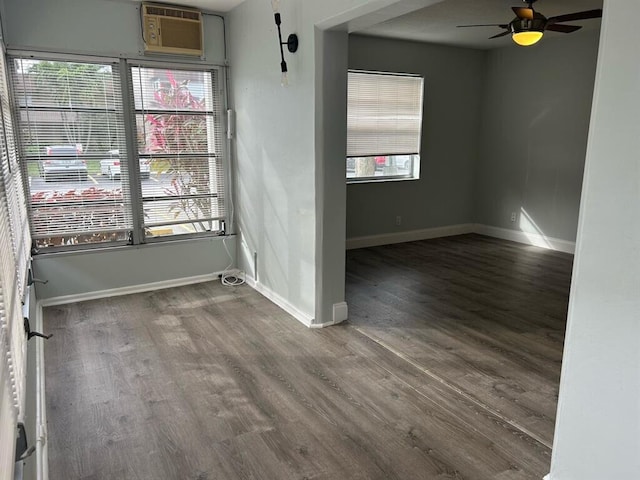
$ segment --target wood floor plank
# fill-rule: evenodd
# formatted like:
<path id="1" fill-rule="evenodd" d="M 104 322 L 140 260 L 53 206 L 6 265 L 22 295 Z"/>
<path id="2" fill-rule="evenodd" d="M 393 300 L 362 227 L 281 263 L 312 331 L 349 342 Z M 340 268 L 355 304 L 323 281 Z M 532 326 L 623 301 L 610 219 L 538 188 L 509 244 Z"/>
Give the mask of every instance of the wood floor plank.
<path id="1" fill-rule="evenodd" d="M 529 302 L 527 288 L 540 287 L 525 274 L 548 269 L 535 251 L 521 251 L 513 244 L 466 238 L 406 245 L 409 260 L 417 259 L 421 267 L 397 261 L 402 252 L 386 249 L 348 253 L 348 294 L 352 319 L 343 325 L 317 331 L 307 329 L 249 287 L 224 287 L 215 282 L 44 309 L 46 329 L 55 334 L 45 347 L 51 478 L 86 479 L 403 479 L 539 479 L 548 472 L 550 453 L 545 437 L 554 398 L 542 400 L 538 388 L 551 395 L 557 388 L 557 353 L 561 308 L 552 309 L 549 318 L 527 312 L 517 319 L 509 319 L 521 302 Z M 489 297 L 501 256 L 514 274 L 497 284 L 523 282 L 508 290 L 520 299 L 501 312 Z M 455 262 L 466 262 L 475 268 L 454 276 Z M 566 279 L 559 266 L 552 275 Z M 456 295 L 473 298 L 459 304 Z M 559 306 L 563 303 L 541 288 Z M 565 291 L 557 285 L 555 296 Z"/>
<path id="2" fill-rule="evenodd" d="M 366 334 L 408 357 L 436 377 L 467 393 L 492 410 L 506 417 L 548 445 L 552 442 L 572 260 L 569 255 L 487 238 L 475 234 L 451 238 L 387 246 L 347 252 L 347 299 L 350 306 L 350 321 Z"/>

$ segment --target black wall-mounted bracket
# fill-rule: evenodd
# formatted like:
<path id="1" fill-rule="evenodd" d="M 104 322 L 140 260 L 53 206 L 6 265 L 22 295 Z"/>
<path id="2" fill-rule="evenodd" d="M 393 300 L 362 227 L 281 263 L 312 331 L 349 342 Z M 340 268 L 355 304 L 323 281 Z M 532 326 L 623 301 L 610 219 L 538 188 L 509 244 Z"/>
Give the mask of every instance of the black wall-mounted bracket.
<path id="1" fill-rule="evenodd" d="M 24 325 L 25 333 L 27 336 L 27 340 L 31 339 L 33 337 L 38 337 L 43 338 L 47 340 L 53 336 L 53 334 L 46 335 L 38 332 L 31 331 L 28 317 L 24 317 Z"/>
<path id="2" fill-rule="evenodd" d="M 27 285 L 30 286 L 36 283 L 47 284 L 49 280 L 44 280 L 36 278 L 33 275 L 32 269 L 30 268 L 29 267 L 28 274 Z"/>
<path id="3" fill-rule="evenodd" d="M 23 461 L 29 457 L 35 450 L 35 445 L 28 447 L 25 427 L 23 423 L 18 423 L 17 426 L 16 449 L 15 452 L 15 462 Z"/>

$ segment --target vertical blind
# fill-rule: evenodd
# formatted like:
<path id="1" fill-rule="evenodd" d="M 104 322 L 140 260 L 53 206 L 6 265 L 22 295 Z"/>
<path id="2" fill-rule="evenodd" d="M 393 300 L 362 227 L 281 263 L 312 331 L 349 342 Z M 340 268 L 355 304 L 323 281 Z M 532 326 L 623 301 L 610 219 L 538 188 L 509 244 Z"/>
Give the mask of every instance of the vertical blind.
<path id="1" fill-rule="evenodd" d="M 108 151 L 119 150 L 121 171 L 126 172 L 127 155 L 125 142 L 123 105 L 118 64 L 107 64 L 36 59 L 31 58 L 13 58 L 11 65 L 23 170 L 28 177 L 31 231 L 37 247 L 41 247 L 126 241 L 132 228 L 131 200 L 126 176 L 107 182 L 98 182 L 103 159 L 110 157 Z"/>
<path id="2" fill-rule="evenodd" d="M 23 323 L 21 302 L 24 295 L 27 268 L 30 256 L 30 239 L 22 186 L 21 174 L 16 155 L 6 76 L 7 71 L 4 54 L 0 49 L 0 228 L 0 446 L 0 480 L 12 479 L 14 466 L 14 449 L 16 438 L 16 426 L 25 402 L 26 340 Z"/>
<path id="3" fill-rule="evenodd" d="M 175 235 L 205 232 L 217 232 L 223 229 L 221 221 L 225 218 L 222 136 L 221 120 L 222 111 L 218 71 L 201 71 L 167 68 L 149 68 L 140 66 L 131 68 L 136 129 L 140 162 L 149 162 L 158 174 L 156 183 L 144 184 L 142 190 L 143 224 L 147 236 Z"/>
<path id="4" fill-rule="evenodd" d="M 381 155 L 397 155 L 418 154 L 420 150 L 423 100 L 423 77 L 395 74 L 349 71 L 348 76 L 347 146 L 347 157 L 367 157 Z"/>

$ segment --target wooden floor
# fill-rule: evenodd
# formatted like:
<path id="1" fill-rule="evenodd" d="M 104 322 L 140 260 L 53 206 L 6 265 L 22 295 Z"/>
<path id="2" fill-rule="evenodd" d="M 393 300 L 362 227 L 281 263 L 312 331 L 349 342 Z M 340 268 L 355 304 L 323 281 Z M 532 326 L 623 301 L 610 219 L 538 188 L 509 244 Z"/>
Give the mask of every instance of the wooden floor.
<path id="1" fill-rule="evenodd" d="M 351 251 L 347 255 L 347 297 L 351 318 L 345 324 L 321 330 L 307 329 L 248 287 L 224 287 L 216 282 L 44 309 L 45 330 L 55 334 L 45 348 L 50 479 L 225 479 L 403 479 L 540 479 L 548 473 L 572 256 L 473 235 L 457 237 Z"/>

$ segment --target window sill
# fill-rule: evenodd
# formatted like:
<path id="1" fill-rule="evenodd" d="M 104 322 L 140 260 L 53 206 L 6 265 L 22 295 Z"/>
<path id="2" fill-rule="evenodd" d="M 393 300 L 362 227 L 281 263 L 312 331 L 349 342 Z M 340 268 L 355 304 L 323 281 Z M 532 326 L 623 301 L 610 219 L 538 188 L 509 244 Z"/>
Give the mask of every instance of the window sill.
<path id="1" fill-rule="evenodd" d="M 220 234 L 202 234 L 198 235 L 193 235 L 168 238 L 135 245 L 131 244 L 116 243 L 112 244 L 89 244 L 79 248 L 66 247 L 58 248 L 42 249 L 35 254 L 33 258 L 53 256 L 78 256 L 95 254 L 99 254 L 116 250 L 138 250 L 152 248 L 160 248 L 172 245 L 177 243 L 214 242 L 219 239 L 221 241 L 226 238 L 234 237 L 237 234 L 218 235 Z"/>
<path id="2" fill-rule="evenodd" d="M 354 179 L 346 178 L 347 185 L 352 185 L 374 183 L 398 182 L 405 181 L 415 181 L 421 179 L 418 177 L 404 177 L 400 178 L 386 177 L 368 177 L 370 178 Z"/>

